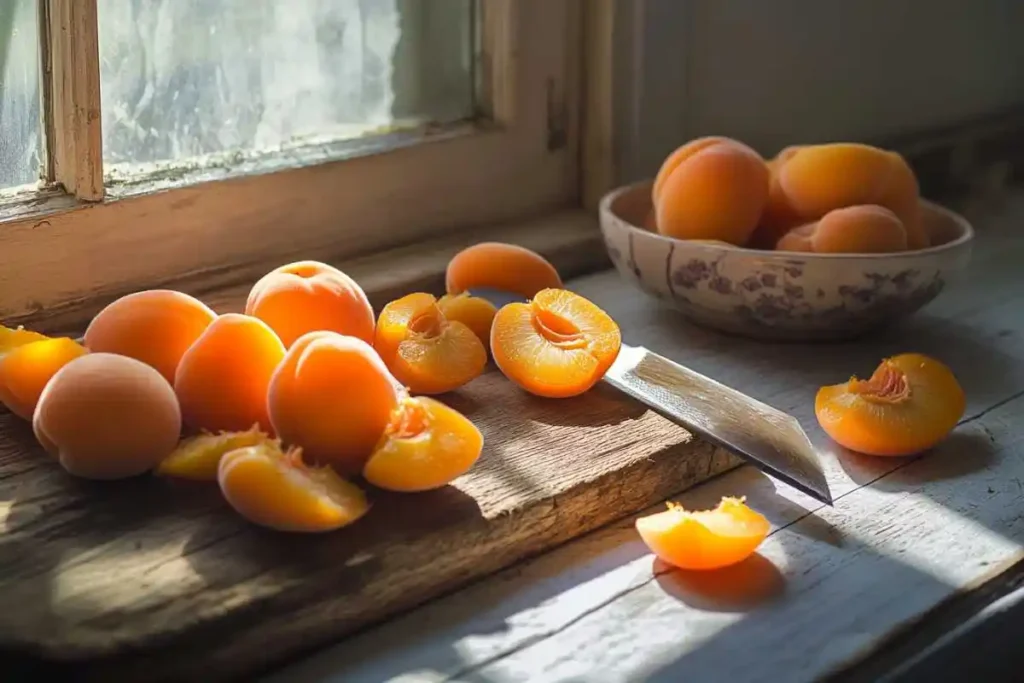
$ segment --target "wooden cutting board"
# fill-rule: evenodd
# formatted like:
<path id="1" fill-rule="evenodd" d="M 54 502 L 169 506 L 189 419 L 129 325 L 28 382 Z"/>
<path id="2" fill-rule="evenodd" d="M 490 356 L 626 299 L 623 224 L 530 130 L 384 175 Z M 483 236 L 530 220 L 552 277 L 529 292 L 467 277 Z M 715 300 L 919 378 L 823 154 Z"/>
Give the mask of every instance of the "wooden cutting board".
<path id="1" fill-rule="evenodd" d="M 530 397 L 493 372 L 445 399 L 474 420 L 485 436 L 484 456 L 470 473 L 443 490 L 413 495 L 373 494 L 373 510 L 355 525 L 323 536 L 284 535 L 254 527 L 237 516 L 222 500 L 216 485 L 143 477 L 129 481 L 98 483 L 70 478 L 34 442 L 30 427 L 7 412 L 0 413 L 0 506 L 4 532 L 0 542 L 0 657 L 7 676 L 55 674 L 66 680 L 212 681 L 245 676 L 327 643 L 347 633 L 655 503 L 739 463 L 735 457 L 700 440 L 603 386 L 577 399 L 554 401 Z"/>

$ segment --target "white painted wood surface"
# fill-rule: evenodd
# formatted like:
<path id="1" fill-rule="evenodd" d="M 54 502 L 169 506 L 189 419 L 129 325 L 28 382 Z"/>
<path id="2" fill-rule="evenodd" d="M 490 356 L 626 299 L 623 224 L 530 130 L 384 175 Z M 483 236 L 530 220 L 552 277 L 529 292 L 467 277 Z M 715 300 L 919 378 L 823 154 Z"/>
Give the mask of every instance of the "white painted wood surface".
<path id="1" fill-rule="evenodd" d="M 627 341 L 646 345 L 798 416 L 822 451 L 836 505 L 831 510 L 745 466 L 676 498 L 688 506 L 710 506 L 723 495 L 743 495 L 772 521 L 774 531 L 753 559 L 721 574 L 693 575 L 670 570 L 651 560 L 628 519 L 424 607 L 269 676 L 266 683 L 457 680 L 492 683 L 515 681 L 763 681 L 791 683 L 814 680 L 868 654 L 881 640 L 959 591 L 973 588 L 1018 562 L 1024 552 L 1024 232 L 1024 192 L 969 215 L 980 232 L 971 269 L 959 283 L 901 328 L 859 343 L 815 346 L 767 345 L 721 336 L 690 327 L 624 287 L 612 272 L 577 282 L 576 288 L 605 306 L 621 324 Z M 927 352 L 951 365 L 969 396 L 964 420 L 947 442 L 922 458 L 874 459 L 839 451 L 824 438 L 812 415 L 815 388 L 869 372 L 882 356 L 903 351 Z"/>

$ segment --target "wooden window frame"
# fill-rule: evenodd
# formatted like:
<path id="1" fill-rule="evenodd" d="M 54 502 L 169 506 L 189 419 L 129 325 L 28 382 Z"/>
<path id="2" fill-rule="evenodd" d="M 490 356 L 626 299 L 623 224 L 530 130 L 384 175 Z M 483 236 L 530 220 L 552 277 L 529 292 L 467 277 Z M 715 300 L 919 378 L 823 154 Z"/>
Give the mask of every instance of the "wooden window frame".
<path id="1" fill-rule="evenodd" d="M 506 223 L 579 205 L 580 179 L 579 143 L 583 4 L 578 0 L 480 0 L 479 115 L 474 121 L 448 127 L 383 135 L 357 146 L 304 148 L 285 158 L 257 160 L 227 169 L 203 168 L 182 177 L 159 176 L 106 189 L 103 182 L 96 0 L 39 0 L 46 148 L 43 188 L 0 198 L 0 320 L 9 321 L 42 316 L 69 303 L 100 299 L 208 273 L 243 270 L 298 258 L 337 260 L 449 235 L 462 228 Z"/>

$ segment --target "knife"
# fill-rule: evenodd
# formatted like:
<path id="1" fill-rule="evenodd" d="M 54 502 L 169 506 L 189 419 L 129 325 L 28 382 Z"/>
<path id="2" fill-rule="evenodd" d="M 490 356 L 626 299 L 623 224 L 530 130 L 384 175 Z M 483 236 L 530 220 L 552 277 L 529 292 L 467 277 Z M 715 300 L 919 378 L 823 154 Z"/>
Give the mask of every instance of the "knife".
<path id="1" fill-rule="evenodd" d="M 824 472 L 816 452 L 798 421 L 792 416 L 642 347 L 623 343 L 615 361 L 602 379 L 606 384 L 635 399 L 671 421 L 735 453 L 770 475 L 793 486 L 826 505 L 833 503 Z M 499 308 L 509 303 L 528 301 L 520 295 L 495 289 L 471 288 L 467 293 L 487 300 Z"/>

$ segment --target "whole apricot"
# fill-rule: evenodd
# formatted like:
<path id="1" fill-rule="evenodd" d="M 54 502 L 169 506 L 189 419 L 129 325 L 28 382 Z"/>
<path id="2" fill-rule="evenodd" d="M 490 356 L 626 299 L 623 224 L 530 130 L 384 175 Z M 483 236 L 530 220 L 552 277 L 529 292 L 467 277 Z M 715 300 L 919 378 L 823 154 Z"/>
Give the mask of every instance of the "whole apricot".
<path id="1" fill-rule="evenodd" d="M 72 360 L 55 374 L 42 393 L 33 420 L 34 433 L 41 444 L 70 474 L 91 479 L 117 479 L 135 476 L 150 470 L 175 449 L 181 430 L 181 413 L 172 387 L 158 371 L 143 362 L 124 356 L 106 353 L 91 353 Z"/>
<path id="2" fill-rule="evenodd" d="M 779 251 L 804 252 L 814 252 L 811 238 L 817 228 L 817 223 L 809 223 L 792 229 L 785 233 L 777 242 L 775 249 Z"/>
<path id="3" fill-rule="evenodd" d="M 123 296 L 108 305 L 93 318 L 84 335 L 85 346 L 91 351 L 113 353 L 137 359 L 153 367 L 172 384 L 182 356 L 216 318 L 216 314 L 202 302 L 191 296 L 174 290 L 147 290 Z"/>
<path id="4" fill-rule="evenodd" d="M 668 178 L 678 167 L 695 154 L 713 145 L 725 142 L 737 142 L 730 138 L 719 136 L 705 136 L 690 141 L 673 151 L 663 162 L 656 176 L 652 189 L 652 202 L 656 205 L 666 182 Z M 651 216 L 651 225 L 656 224 L 656 220 Z"/>
<path id="5" fill-rule="evenodd" d="M 885 189 L 877 201 L 879 205 L 889 208 L 901 221 L 907 232 L 908 249 L 917 250 L 930 246 L 930 239 L 925 229 L 921 209 L 919 185 L 916 175 L 903 156 L 895 152 L 887 152 L 893 167 L 893 172 Z"/>
<path id="6" fill-rule="evenodd" d="M 770 175 L 764 160 L 753 149 L 734 141 L 721 141 L 707 145 L 687 157 L 667 174 L 656 194 L 655 204 L 657 225 L 660 234 L 680 239 L 699 239 L 720 240 L 740 247 L 747 243 L 761 218 L 768 198 Z"/>
<path id="7" fill-rule="evenodd" d="M 70 338 L 51 338 L 27 343 L 16 347 L 0 357 L 0 402 L 7 406 L 11 412 L 25 420 L 31 420 L 44 389 L 57 372 L 73 360 L 86 354 L 88 350 Z"/>
<path id="8" fill-rule="evenodd" d="M 450 261 L 446 270 L 446 289 L 448 294 L 458 294 L 473 288 L 489 288 L 516 293 L 528 299 L 545 288 L 562 286 L 561 278 L 552 264 L 539 254 L 522 246 L 497 242 L 485 242 L 472 245 L 458 252 Z"/>
<path id="9" fill-rule="evenodd" d="M 874 146 L 856 143 L 831 143 L 805 146 L 797 150 L 779 166 L 779 184 L 791 207 L 806 221 L 816 220 L 832 210 L 857 205 L 876 204 L 888 186 L 894 171 L 894 164 L 887 152 Z"/>
<path id="10" fill-rule="evenodd" d="M 262 320 L 274 330 L 287 349 L 302 335 L 315 331 L 331 331 L 355 337 L 372 344 L 374 334 L 375 316 L 365 292 L 351 277 L 330 265 L 313 261 L 301 261 L 282 266 L 263 276 L 253 287 L 247 299 L 245 313 Z"/>
<path id="11" fill-rule="evenodd" d="M 177 370 L 174 388 L 180 402 L 184 423 L 193 429 L 211 432 L 248 430 L 256 425 L 267 433 L 271 428 L 267 407 L 267 392 L 271 377 L 284 356 L 285 350 L 278 336 L 262 320 L 242 314 L 224 314 L 216 319 L 184 354 Z"/>
<path id="12" fill-rule="evenodd" d="M 360 339 L 331 332 L 311 332 L 298 339 L 288 351 L 269 383 L 268 400 L 270 419 L 278 436 L 286 443 L 301 447 L 306 457 L 312 462 L 333 466 L 344 474 L 358 474 L 386 428 L 392 412 L 398 406 L 401 389 L 373 348 Z"/>
<path id="13" fill-rule="evenodd" d="M 890 210 L 880 206 L 865 205 L 833 210 L 824 216 L 818 223 L 810 238 L 813 250 L 818 253 L 886 253 L 907 250 L 907 232 L 897 216 Z"/>

